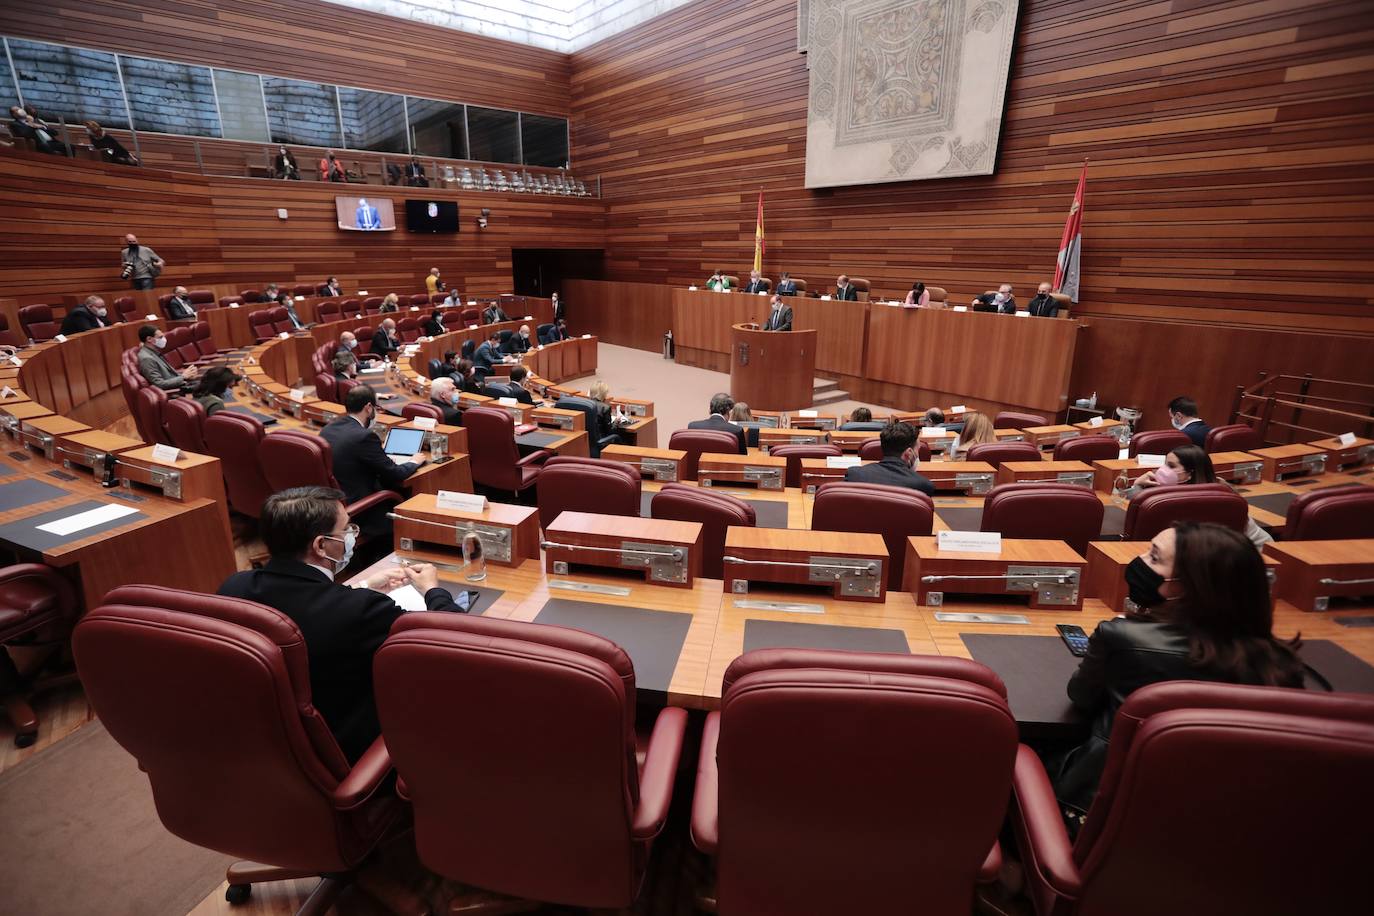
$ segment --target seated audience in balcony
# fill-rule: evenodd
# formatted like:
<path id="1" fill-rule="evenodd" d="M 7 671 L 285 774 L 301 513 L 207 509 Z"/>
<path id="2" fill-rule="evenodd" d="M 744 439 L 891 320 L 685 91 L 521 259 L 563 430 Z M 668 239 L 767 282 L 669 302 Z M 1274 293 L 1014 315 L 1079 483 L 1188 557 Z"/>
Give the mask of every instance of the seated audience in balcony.
<path id="1" fill-rule="evenodd" d="M 325 284 L 319 289 L 319 295 L 327 297 L 338 297 L 343 295 L 340 284 L 336 276 L 329 276 Z"/>
<path id="2" fill-rule="evenodd" d="M 274 161 L 274 177 L 281 180 L 300 180 L 299 168 L 294 156 L 285 145 L 280 145 Z"/>
<path id="3" fill-rule="evenodd" d="M 49 127 L 24 108 L 16 105 L 10 108 L 11 119 L 10 130 L 15 137 L 30 140 L 39 152 L 58 155 L 70 155 L 70 152 L 64 144 L 57 140 Z"/>
<path id="4" fill-rule="evenodd" d="M 416 187 L 429 187 L 429 182 L 425 170 L 417 158 L 412 156 L 405 168 L 405 181 L 406 185 Z"/>
<path id="5" fill-rule="evenodd" d="M 235 371 L 227 367 L 220 366 L 209 369 L 200 380 L 193 392 L 194 397 L 205 409 L 207 417 L 225 408 L 224 396 L 228 389 L 238 381 Z"/>
<path id="6" fill-rule="evenodd" d="M 101 151 L 103 160 L 120 164 L 137 166 L 141 164 L 138 159 L 126 150 L 116 138 L 104 131 L 100 124 L 93 120 L 88 120 L 83 122 L 92 147 Z"/>
<path id="7" fill-rule="evenodd" d="M 342 182 L 348 181 L 343 164 L 337 160 L 334 151 L 328 150 L 325 158 L 319 160 L 319 172 L 321 181 Z"/>

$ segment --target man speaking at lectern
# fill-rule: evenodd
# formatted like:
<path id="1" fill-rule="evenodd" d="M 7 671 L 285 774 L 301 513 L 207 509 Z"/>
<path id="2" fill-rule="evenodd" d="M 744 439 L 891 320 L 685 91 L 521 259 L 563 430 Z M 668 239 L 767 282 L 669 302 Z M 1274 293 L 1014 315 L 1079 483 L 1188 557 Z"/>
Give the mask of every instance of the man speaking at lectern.
<path id="1" fill-rule="evenodd" d="M 771 301 L 771 311 L 763 326 L 764 331 L 792 331 L 793 309 L 785 305 L 780 295 L 775 294 Z"/>

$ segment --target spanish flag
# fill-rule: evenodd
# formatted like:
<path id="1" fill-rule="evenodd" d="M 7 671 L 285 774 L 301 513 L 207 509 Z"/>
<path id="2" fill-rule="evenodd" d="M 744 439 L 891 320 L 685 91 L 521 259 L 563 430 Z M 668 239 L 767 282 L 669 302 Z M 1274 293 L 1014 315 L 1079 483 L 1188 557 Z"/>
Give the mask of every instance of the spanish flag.
<path id="1" fill-rule="evenodd" d="M 1076 304 L 1079 300 L 1079 296 L 1082 220 L 1086 179 L 1087 160 L 1085 158 L 1073 201 L 1066 222 L 1057 259 L 1056 270 L 1053 286 L 1055 291 L 1069 295 L 1071 301 Z"/>
<path id="2" fill-rule="evenodd" d="M 755 246 L 753 269 L 761 273 L 765 247 L 764 212 L 764 205 L 763 192 L 759 191 L 758 200 Z"/>

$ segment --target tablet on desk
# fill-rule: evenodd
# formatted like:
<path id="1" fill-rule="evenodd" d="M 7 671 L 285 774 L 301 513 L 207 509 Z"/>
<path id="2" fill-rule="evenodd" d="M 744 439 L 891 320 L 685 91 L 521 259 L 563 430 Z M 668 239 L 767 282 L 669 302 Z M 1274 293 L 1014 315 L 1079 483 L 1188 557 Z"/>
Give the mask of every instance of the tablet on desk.
<path id="1" fill-rule="evenodd" d="M 384 442 L 384 450 L 396 464 L 403 464 L 411 460 L 414 455 L 420 451 L 424 442 L 425 430 L 397 427 L 391 427 Z"/>

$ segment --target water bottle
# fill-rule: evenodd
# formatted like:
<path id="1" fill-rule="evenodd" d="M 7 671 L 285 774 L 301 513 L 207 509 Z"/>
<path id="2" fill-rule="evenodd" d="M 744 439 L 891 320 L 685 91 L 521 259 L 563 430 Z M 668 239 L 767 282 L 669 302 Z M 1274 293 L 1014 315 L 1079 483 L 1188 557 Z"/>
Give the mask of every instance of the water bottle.
<path id="1" fill-rule="evenodd" d="M 464 559 L 466 572 L 465 577 L 468 582 L 479 582 L 486 578 L 486 564 L 483 545 L 474 525 L 469 524 L 463 535 L 461 546 Z"/>
<path id="2" fill-rule="evenodd" d="M 436 432 L 432 432 L 427 434 L 430 457 L 431 461 L 436 461 L 446 455 L 446 437 Z"/>
<path id="3" fill-rule="evenodd" d="M 1127 506 L 1129 501 L 1126 496 L 1126 493 L 1129 488 L 1129 479 L 1124 471 L 1113 482 L 1112 502 L 1119 507 L 1123 508 Z"/>

